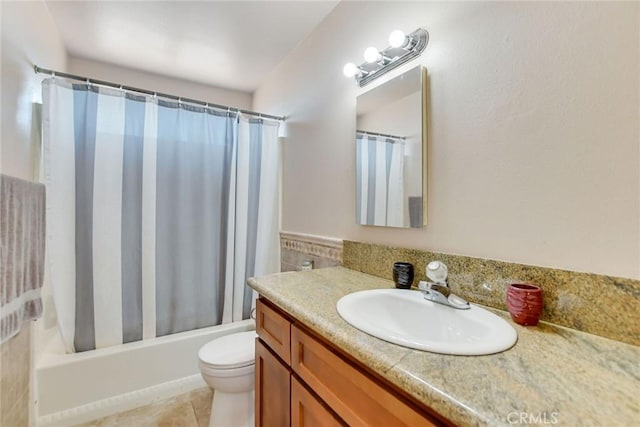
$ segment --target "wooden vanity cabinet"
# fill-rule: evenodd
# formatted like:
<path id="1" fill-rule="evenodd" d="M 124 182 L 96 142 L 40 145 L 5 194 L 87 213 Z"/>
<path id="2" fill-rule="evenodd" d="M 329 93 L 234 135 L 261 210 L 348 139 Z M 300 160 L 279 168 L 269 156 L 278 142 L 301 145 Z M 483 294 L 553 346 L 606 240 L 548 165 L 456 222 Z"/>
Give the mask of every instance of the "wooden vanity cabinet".
<path id="1" fill-rule="evenodd" d="M 259 337 L 256 341 L 255 360 L 255 426 L 261 426 L 286 427 L 290 426 L 291 375 L 290 370 L 290 331 L 291 323 L 287 317 L 265 302 L 260 298 L 256 303 L 256 331 Z"/>
<path id="2" fill-rule="evenodd" d="M 412 427 L 450 425 L 445 420 L 424 406 L 401 395 L 395 387 L 379 379 L 318 336 L 301 325 L 261 297 L 257 302 L 257 317 L 256 328 L 259 337 L 256 341 L 256 348 L 255 427 L 274 427 L 393 426 L 408 426 Z"/>

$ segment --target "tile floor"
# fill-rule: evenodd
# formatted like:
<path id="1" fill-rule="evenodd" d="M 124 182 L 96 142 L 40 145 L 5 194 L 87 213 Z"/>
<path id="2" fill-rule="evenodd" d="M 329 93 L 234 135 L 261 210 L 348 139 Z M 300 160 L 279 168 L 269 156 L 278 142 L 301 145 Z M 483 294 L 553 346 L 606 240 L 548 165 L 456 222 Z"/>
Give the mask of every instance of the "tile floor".
<path id="1" fill-rule="evenodd" d="M 212 398 L 212 391 L 206 387 L 187 393 L 146 406 L 109 416 L 76 426 L 77 427 L 192 427 L 208 427 Z"/>

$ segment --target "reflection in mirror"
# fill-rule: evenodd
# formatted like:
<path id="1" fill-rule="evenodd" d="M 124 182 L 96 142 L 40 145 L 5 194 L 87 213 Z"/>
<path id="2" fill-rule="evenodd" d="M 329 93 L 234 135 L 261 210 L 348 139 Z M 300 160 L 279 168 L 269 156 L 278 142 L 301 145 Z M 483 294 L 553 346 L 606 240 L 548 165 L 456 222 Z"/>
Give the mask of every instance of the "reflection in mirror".
<path id="1" fill-rule="evenodd" d="M 357 97 L 356 138 L 356 212 L 358 224 L 384 226 L 421 228 L 424 223 L 424 170 L 426 147 L 423 125 L 425 110 L 423 86 L 425 70 L 420 65 Z"/>

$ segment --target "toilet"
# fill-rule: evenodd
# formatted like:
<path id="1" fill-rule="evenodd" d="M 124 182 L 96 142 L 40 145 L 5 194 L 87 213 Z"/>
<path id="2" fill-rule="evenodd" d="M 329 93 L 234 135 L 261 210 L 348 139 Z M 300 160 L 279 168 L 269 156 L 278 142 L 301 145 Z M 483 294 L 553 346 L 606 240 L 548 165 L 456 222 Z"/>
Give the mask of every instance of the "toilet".
<path id="1" fill-rule="evenodd" d="M 254 427 L 254 394 L 255 372 L 255 340 L 257 336 L 256 331 L 249 331 L 229 335 L 213 340 L 201 347 L 198 354 L 200 371 L 203 378 L 210 388 L 214 390 L 209 427 Z"/>

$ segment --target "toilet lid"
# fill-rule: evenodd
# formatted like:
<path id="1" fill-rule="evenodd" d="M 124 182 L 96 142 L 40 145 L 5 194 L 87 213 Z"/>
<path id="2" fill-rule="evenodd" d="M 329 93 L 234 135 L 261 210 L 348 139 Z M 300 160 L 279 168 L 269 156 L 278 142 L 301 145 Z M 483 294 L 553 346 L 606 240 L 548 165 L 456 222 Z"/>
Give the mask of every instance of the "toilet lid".
<path id="1" fill-rule="evenodd" d="M 199 351 L 198 355 L 201 362 L 218 369 L 229 369 L 247 366 L 254 363 L 255 355 L 255 339 L 257 335 L 255 331 L 236 333 L 215 339 L 203 346 Z"/>

